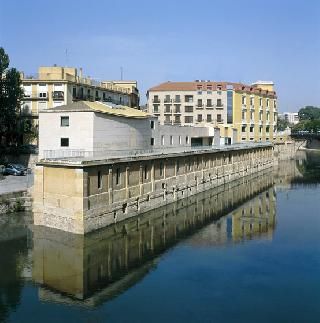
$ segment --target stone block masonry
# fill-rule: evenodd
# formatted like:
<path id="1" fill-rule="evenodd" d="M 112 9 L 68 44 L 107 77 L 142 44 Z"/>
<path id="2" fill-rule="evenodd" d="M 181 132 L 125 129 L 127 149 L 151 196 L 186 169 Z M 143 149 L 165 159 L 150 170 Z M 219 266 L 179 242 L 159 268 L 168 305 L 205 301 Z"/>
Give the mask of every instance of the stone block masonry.
<path id="1" fill-rule="evenodd" d="M 263 170 L 273 166 L 273 146 L 269 144 L 258 144 L 249 146 L 226 147 L 217 150 L 211 149 L 190 151 L 186 152 L 109 159 L 105 160 L 46 160 L 38 163 L 35 170 L 34 199 L 33 209 L 34 213 L 34 225 L 41 225 L 79 234 L 84 234 L 173 202 L 222 185 Z"/>

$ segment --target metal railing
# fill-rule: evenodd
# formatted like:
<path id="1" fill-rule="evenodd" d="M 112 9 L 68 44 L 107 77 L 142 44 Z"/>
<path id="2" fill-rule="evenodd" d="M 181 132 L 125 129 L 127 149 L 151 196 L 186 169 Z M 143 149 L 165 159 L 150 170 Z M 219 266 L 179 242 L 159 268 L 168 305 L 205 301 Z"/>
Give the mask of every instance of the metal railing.
<path id="1" fill-rule="evenodd" d="M 42 156 L 41 160 L 82 160 L 107 159 L 131 157 L 147 156 L 160 155 L 181 153 L 188 152 L 212 151 L 230 150 L 251 148 L 265 146 L 270 146 L 270 143 L 238 143 L 238 144 L 215 146 L 189 146 L 169 147 L 165 147 L 145 149 L 117 150 L 98 150 L 90 151 L 81 149 L 49 150 L 44 150 Z"/>

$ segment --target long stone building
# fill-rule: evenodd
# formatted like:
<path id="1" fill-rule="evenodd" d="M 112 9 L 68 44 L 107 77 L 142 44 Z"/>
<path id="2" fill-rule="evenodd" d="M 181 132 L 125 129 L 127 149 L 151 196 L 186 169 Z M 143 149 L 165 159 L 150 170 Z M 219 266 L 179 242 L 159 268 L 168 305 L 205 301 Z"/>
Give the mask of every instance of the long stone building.
<path id="1" fill-rule="evenodd" d="M 274 88 L 273 82 L 260 81 L 251 85 L 247 85 L 239 83 L 225 82 L 201 81 L 199 80 L 194 82 L 167 82 L 151 88 L 147 91 L 148 105 L 148 111 L 158 117 L 161 124 L 177 124 L 193 126 L 195 125 L 214 126 L 219 126 L 224 136 L 227 144 L 232 142 L 231 128 L 237 129 L 237 141 L 249 141 L 254 142 L 273 141 L 276 133 L 277 113 L 277 97 Z"/>
<path id="2" fill-rule="evenodd" d="M 33 195 L 34 224 L 55 228 L 74 233 L 83 234 L 129 218 L 150 210 L 212 188 L 217 187 L 273 166 L 273 145 L 266 143 L 252 145 L 228 146 L 217 148 L 195 149 L 178 153 L 153 153 L 146 155 L 140 155 L 102 159 L 54 158 L 40 161 L 35 168 L 35 181 Z"/>

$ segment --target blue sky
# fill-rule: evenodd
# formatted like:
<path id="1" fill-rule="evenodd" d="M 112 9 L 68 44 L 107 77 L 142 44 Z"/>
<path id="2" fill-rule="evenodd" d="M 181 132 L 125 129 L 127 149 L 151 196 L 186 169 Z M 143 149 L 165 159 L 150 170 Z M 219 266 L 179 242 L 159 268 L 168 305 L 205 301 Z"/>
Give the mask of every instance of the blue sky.
<path id="1" fill-rule="evenodd" d="M 11 59 L 11 65 L 28 73 L 35 73 L 39 65 L 63 65 L 83 67 L 85 74 L 98 79 L 120 79 L 120 65 L 124 71 L 124 79 L 137 79 L 142 98 L 145 102 L 145 92 L 150 87 L 165 81 L 191 81 L 197 79 L 205 79 L 251 83 L 257 80 L 271 80 L 275 82 L 279 98 L 280 111 L 294 111 L 305 105 L 320 105 L 320 1 L 314 0 L 295 1 L 283 0 L 260 1 L 248 0 L 157 1 L 97 0 L 90 1 L 74 0 L 36 1 L 0 0 L 0 46 L 4 47 Z M 66 59 L 66 48 L 69 54 Z"/>

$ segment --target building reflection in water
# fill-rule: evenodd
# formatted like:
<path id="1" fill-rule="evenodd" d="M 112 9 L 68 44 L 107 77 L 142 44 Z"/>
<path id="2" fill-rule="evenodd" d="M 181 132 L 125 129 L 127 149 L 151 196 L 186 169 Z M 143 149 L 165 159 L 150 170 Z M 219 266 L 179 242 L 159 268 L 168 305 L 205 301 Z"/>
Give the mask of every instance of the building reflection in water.
<path id="1" fill-rule="evenodd" d="M 241 241 L 263 236 L 272 237 L 275 224 L 275 206 L 276 200 L 273 185 L 273 173 L 271 171 L 259 176 L 249 177 L 199 194 L 168 205 L 98 231 L 82 236 L 42 227 L 34 227 L 33 270 L 33 280 L 40 284 L 39 297 L 43 300 L 59 302 L 64 302 L 88 306 L 95 306 L 114 297 L 140 280 L 157 264 L 159 255 L 178 242 L 187 238 L 195 244 L 215 245 Z"/>

